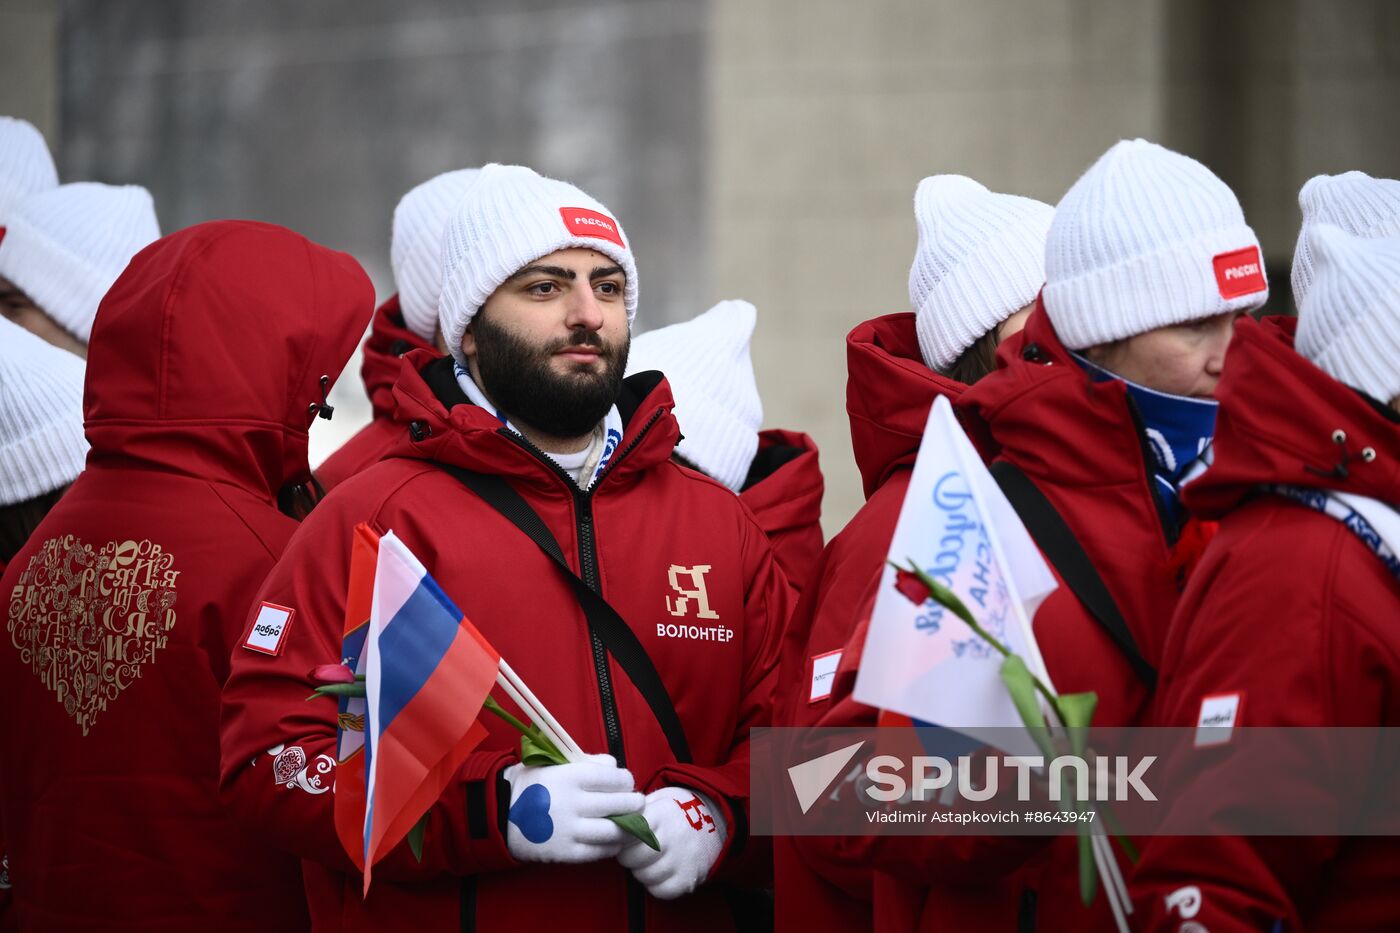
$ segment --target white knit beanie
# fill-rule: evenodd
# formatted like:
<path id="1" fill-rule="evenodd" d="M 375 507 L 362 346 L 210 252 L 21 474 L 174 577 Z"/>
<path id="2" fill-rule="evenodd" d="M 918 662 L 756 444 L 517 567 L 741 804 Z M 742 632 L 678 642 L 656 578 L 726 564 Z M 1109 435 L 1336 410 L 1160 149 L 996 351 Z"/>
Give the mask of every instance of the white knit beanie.
<path id="1" fill-rule="evenodd" d="M 0 227 L 4 227 L 14 203 L 22 197 L 56 187 L 58 183 L 57 172 L 51 155 L 40 132 L 27 121 L 7 116 L 0 116 Z"/>
<path id="2" fill-rule="evenodd" d="M 1296 350 L 1334 378 L 1387 404 L 1400 395 L 1400 238 L 1359 238 L 1334 225 L 1318 223 L 1307 225 L 1308 246 L 1315 264 L 1315 276 L 1299 315 L 1295 341 Z"/>
<path id="3" fill-rule="evenodd" d="M 1315 223 L 1332 224 L 1353 235 L 1367 238 L 1400 236 L 1400 181 L 1384 178 L 1375 178 L 1358 171 L 1350 171 L 1337 176 L 1319 175 L 1307 181 L 1299 192 L 1299 203 L 1302 213 L 1302 225 L 1295 250 L 1291 274 L 1291 282 L 1296 306 L 1301 308 L 1314 276 L 1314 265 L 1308 242 L 1308 227 Z"/>
<path id="4" fill-rule="evenodd" d="M 88 449 L 83 427 L 84 362 L 78 357 L 49 343 L 7 320 L 0 319 L 0 506 L 8 506 L 38 497 L 71 483 L 83 469 Z"/>
<path id="5" fill-rule="evenodd" d="M 541 257 L 562 249 L 587 248 L 603 253 L 619 265 L 626 275 L 624 299 L 629 325 L 635 318 L 638 288 L 636 268 L 629 243 L 620 224 L 603 205 L 569 183 L 541 176 L 525 166 L 490 164 L 484 167 L 449 220 L 443 247 L 443 281 L 438 318 L 447 347 L 455 359 L 465 365 L 460 343 L 467 326 L 488 298 L 513 274 Z"/>
<path id="6" fill-rule="evenodd" d="M 1238 200 L 1225 183 L 1198 161 L 1141 139 L 1115 143 L 1069 190 L 1056 208 L 1046 243 L 1046 284 L 1042 299 L 1057 334 L 1067 349 L 1078 350 L 1142 334 L 1159 328 L 1263 306 L 1269 295 L 1259 239 L 1246 223 Z"/>
<path id="7" fill-rule="evenodd" d="M 447 222 L 473 180 L 477 177 L 480 169 L 460 169 L 443 173 L 416 186 L 403 196 L 393 214 L 390 259 L 404 321 L 410 330 L 425 341 L 431 341 L 438 322 L 438 309 L 442 280 L 442 246 Z"/>
<path id="8" fill-rule="evenodd" d="M 1054 209 L 1030 198 L 991 192 L 978 182 L 960 175 L 935 175 L 920 181 L 913 201 L 919 241 L 909 275 L 909 291 L 921 353 L 928 367 L 946 372 L 971 345 L 1018 310 L 1032 302 L 1044 283 L 1045 239 Z"/>
<path id="9" fill-rule="evenodd" d="M 740 491 L 759 445 L 758 433 L 763 415 L 750 354 L 750 342 L 756 321 L 756 308 L 748 301 L 725 300 L 691 320 L 644 333 L 632 339 L 627 373 L 658 369 L 666 375 L 675 399 L 674 412 L 684 436 L 676 449 L 679 455 L 735 492 Z"/>
<path id="10" fill-rule="evenodd" d="M 10 215 L 5 237 L 0 242 L 0 274 L 26 293 L 33 303 L 82 342 L 87 342 L 100 301 L 134 255 L 161 235 L 149 191 L 139 186 L 112 186 L 96 183 L 72 183 L 20 199 Z"/>

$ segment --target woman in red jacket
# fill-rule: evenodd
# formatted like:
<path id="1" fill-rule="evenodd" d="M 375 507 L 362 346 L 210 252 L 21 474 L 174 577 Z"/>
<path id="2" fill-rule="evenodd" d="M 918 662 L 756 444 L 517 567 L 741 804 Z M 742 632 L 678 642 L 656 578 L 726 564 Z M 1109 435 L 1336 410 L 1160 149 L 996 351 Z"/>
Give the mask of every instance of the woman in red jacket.
<path id="1" fill-rule="evenodd" d="M 998 342 L 1019 330 L 1044 279 L 1044 240 L 1052 209 L 1031 199 L 991 192 L 968 177 L 945 175 L 923 179 L 914 195 L 919 240 L 908 281 L 913 313 L 886 315 L 859 325 L 847 336 L 848 383 L 847 406 L 855 455 L 867 502 L 823 552 L 784 639 L 779 714 L 786 725 L 873 725 L 877 712 L 847 700 L 833 707 L 832 697 L 849 694 L 849 683 L 834 689 L 834 679 L 854 670 L 843 653 L 858 621 L 868 615 L 929 412 L 938 395 L 956 399 L 987 370 L 986 361 Z M 877 898 L 865 838 L 807 838 L 775 839 L 775 889 L 779 930 L 896 928 L 910 923 L 892 911 L 893 894 Z"/>
<path id="2" fill-rule="evenodd" d="M 1044 493 L 1076 535 L 1116 602 L 1147 665 L 1155 664 L 1179 590 L 1177 544 L 1184 522 L 1175 491 L 1208 454 L 1215 407 L 1208 399 L 1222 368 L 1234 315 L 1262 304 L 1267 295 L 1257 243 L 1232 192 L 1206 168 L 1186 157 L 1138 139 L 1113 146 L 1070 190 L 1057 207 L 1046 242 L 1046 286 L 1024 329 L 998 350 L 999 370 L 966 391 L 956 404 L 963 421 L 984 453 L 1018 467 Z M 969 837 L 870 837 L 859 849 L 870 864 L 902 887 L 888 899 L 904 911 L 914 900 L 922 929 L 1082 929 L 1092 921 L 1079 903 L 1073 838 L 1016 840 Z M 1062 692 L 1093 690 L 1099 696 L 1095 724 L 1130 725 L 1141 721 L 1151 689 L 1114 641 L 1063 584 L 1038 609 L 1033 626 L 1054 685 Z M 849 692 L 860 644 L 848 643 L 836 680 L 830 725 L 851 702 Z M 1108 912 L 1101 897 L 1094 910 Z"/>
<path id="3" fill-rule="evenodd" d="M 1225 726 L 1395 727 L 1400 720 L 1400 495 L 1400 239 L 1358 239 L 1335 227 L 1320 225 L 1306 231 L 1316 274 L 1297 321 L 1296 349 L 1287 327 L 1240 324 L 1235 335 L 1229 372 L 1221 384 L 1215 464 L 1187 490 L 1192 511 L 1221 523 L 1176 613 L 1164 654 L 1157 719 L 1162 725 L 1198 727 L 1207 711 Z M 1400 868 L 1392 839 L 1287 839 L 1167 836 L 1148 839 L 1131 887 L 1144 930 L 1177 930 L 1192 922 L 1215 933 L 1252 930 L 1392 929 L 1400 912 Z M 1394 775 L 1352 760 L 1346 771 L 1358 778 L 1351 801 L 1379 792 L 1395 800 Z M 1311 786 L 1306 768 L 1292 778 L 1320 814 L 1346 805 L 1328 788 Z M 1249 809 L 1255 792 L 1216 782 L 1209 800 L 1221 809 Z M 1210 760 L 1201 773 L 1229 765 L 1213 745 Z"/>
<path id="4" fill-rule="evenodd" d="M 297 861 L 264 847 L 219 801 L 218 696 L 252 596 L 297 526 L 277 508 L 279 491 L 308 482 L 308 430 L 373 310 L 373 287 L 355 260 L 270 225 L 231 221 L 199 225 L 161 239 L 137 255 L 103 300 L 92 332 L 84 406 L 86 432 L 92 446 L 86 469 L 29 538 L 4 573 L 8 634 L 0 643 L 0 706 L 8 710 L 0 752 L 0 800 L 15 908 L 23 930 L 303 930 L 308 922 Z"/>

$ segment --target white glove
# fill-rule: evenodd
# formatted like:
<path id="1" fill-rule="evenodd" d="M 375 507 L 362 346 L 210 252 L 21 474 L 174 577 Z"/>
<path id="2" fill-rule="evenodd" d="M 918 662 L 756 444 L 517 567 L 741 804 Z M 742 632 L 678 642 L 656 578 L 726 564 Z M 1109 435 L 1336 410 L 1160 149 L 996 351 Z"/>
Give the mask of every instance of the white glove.
<path id="1" fill-rule="evenodd" d="M 541 766 L 511 765 L 502 774 L 511 784 L 511 805 L 508 813 L 507 844 L 511 854 L 519 861 L 581 863 L 614 857 L 629 836 L 607 816 L 641 811 L 645 801 L 629 771 L 619 768 L 611 755 L 593 755 L 569 764 Z"/>
<path id="2" fill-rule="evenodd" d="M 618 855 L 618 862 L 630 871 L 654 898 L 670 900 L 692 892 L 708 877 L 726 842 L 728 829 L 721 811 L 705 796 L 686 788 L 667 786 L 646 795 L 643 813 L 662 848 L 659 853 L 639 841 L 630 841 Z"/>

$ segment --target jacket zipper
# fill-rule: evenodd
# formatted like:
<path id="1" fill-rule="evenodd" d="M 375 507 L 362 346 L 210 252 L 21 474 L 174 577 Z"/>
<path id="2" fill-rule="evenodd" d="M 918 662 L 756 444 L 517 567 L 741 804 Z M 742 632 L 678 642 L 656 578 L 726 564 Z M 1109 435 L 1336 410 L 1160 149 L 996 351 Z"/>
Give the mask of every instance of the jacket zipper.
<path id="1" fill-rule="evenodd" d="M 550 468 L 565 482 L 573 497 L 576 515 L 576 533 L 579 544 L 580 578 L 593 590 L 601 595 L 601 582 L 599 574 L 591 502 L 593 494 L 616 464 L 636 448 L 663 413 L 663 409 L 658 408 L 631 443 L 615 455 L 587 491 L 581 490 L 573 479 L 551 458 L 529 439 L 504 427 L 499 431 L 530 452 Z M 606 650 L 601 638 L 590 628 L 590 641 L 609 751 L 620 767 L 625 767 L 625 752 Z"/>

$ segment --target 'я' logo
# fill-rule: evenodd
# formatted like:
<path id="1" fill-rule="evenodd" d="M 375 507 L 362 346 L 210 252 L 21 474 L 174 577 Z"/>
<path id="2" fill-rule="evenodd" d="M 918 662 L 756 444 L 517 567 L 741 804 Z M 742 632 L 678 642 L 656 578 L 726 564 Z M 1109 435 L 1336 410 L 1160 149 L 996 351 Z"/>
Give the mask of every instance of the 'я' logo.
<path id="1" fill-rule="evenodd" d="M 690 567 L 670 565 L 668 572 L 669 583 L 677 596 L 666 595 L 666 607 L 672 616 L 679 617 L 688 616 L 692 602 L 696 607 L 696 618 L 708 620 L 717 620 L 721 616 L 710 608 L 704 575 L 710 571 L 712 565 L 697 565 Z M 682 585 L 681 576 L 688 578 L 688 584 Z"/>

